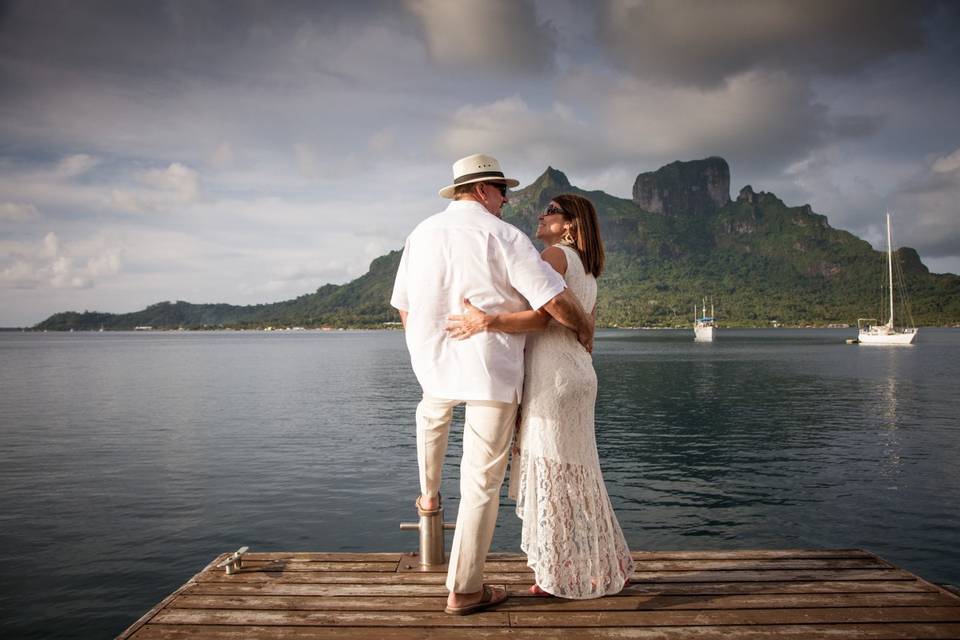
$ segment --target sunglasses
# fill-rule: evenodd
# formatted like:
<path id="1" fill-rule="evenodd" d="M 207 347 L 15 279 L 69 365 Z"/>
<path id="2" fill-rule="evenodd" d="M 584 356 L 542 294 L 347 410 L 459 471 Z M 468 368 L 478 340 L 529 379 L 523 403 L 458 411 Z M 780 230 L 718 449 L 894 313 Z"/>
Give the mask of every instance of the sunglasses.
<path id="1" fill-rule="evenodd" d="M 566 216 L 566 212 L 561 208 L 554 205 L 550 205 L 544 210 L 543 215 L 551 215 L 558 214 Z"/>
<path id="2" fill-rule="evenodd" d="M 502 183 L 497 183 L 487 182 L 486 185 L 493 187 L 499 191 L 502 197 L 506 197 L 508 188 L 506 184 Z"/>

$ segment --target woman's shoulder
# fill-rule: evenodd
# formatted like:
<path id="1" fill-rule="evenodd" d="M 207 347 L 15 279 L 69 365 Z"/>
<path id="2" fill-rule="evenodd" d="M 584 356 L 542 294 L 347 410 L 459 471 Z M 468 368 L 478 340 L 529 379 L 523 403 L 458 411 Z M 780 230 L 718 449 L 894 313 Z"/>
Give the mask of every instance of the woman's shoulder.
<path id="1" fill-rule="evenodd" d="M 585 270 L 582 257 L 577 249 L 570 245 L 562 243 L 558 243 L 550 247 L 555 249 L 564 256 L 567 265 L 572 264 L 578 265 Z"/>
<path id="2" fill-rule="evenodd" d="M 545 248 L 541 253 L 541 257 L 559 273 L 565 276 L 568 266 L 568 260 L 567 255 L 560 245 L 553 245 Z"/>

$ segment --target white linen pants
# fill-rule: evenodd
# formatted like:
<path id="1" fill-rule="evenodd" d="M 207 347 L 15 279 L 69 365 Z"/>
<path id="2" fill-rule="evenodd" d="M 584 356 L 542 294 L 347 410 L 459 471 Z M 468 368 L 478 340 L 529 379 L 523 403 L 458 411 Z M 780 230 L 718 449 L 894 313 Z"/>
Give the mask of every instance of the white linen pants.
<path id="1" fill-rule="evenodd" d="M 460 500 L 455 531 L 448 566 L 447 589 L 457 593 L 471 593 L 481 590 L 483 569 L 497 520 L 500 490 L 508 460 L 518 403 L 487 401 L 466 401 L 463 449 L 460 472 Z M 425 497 L 435 496 L 439 491 L 442 467 L 446 451 L 453 408 L 465 401 L 433 398 L 425 395 L 417 407 L 417 443 L 421 493 Z"/>

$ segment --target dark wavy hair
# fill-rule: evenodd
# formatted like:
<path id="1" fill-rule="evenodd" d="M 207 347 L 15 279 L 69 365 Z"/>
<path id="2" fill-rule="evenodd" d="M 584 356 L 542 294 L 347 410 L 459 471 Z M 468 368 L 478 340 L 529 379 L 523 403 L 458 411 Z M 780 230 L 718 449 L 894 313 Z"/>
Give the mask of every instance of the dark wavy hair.
<path id="1" fill-rule="evenodd" d="M 551 199 L 561 207 L 565 219 L 574 223 L 572 233 L 574 240 L 573 246 L 578 252 L 583 262 L 585 270 L 598 278 L 603 272 L 605 264 L 605 254 L 603 242 L 601 237 L 598 218 L 595 208 L 589 200 L 581 196 L 573 194 L 561 194 Z"/>

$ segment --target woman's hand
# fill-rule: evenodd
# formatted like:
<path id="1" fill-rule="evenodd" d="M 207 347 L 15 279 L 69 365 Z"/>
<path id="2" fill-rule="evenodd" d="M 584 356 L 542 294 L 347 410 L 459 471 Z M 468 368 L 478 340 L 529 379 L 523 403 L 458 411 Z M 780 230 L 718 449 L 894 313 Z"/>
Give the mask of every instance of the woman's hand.
<path id="1" fill-rule="evenodd" d="M 460 314 L 449 315 L 446 330 L 450 337 L 456 339 L 466 339 L 480 332 L 488 330 L 490 323 L 495 316 L 488 315 L 478 308 L 472 305 L 468 299 L 463 299 L 464 313 Z"/>

